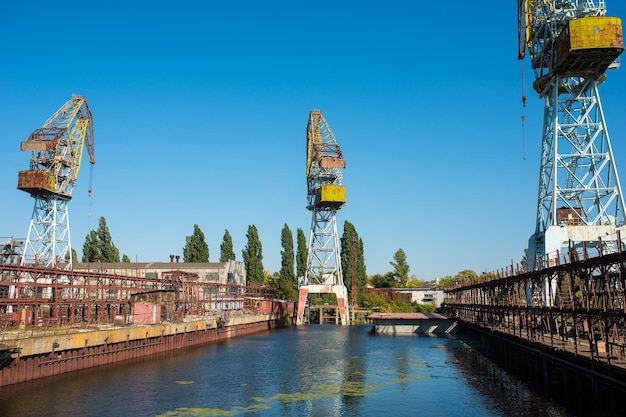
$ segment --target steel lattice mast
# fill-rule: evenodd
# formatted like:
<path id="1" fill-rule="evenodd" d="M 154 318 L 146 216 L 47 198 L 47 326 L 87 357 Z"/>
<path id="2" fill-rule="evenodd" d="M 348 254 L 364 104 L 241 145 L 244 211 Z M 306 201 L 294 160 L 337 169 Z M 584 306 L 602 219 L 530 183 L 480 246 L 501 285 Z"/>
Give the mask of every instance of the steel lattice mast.
<path id="1" fill-rule="evenodd" d="M 616 249 L 604 244 L 598 244 L 600 240 L 615 241 L 616 231 L 624 226 L 624 201 L 600 98 L 598 87 L 606 79 L 606 70 L 617 66 L 616 60 L 623 50 L 621 18 L 606 17 L 605 1 L 581 0 L 518 0 L 519 12 L 519 59 L 525 59 L 527 49 L 535 79 L 533 88 L 545 101 L 543 126 L 536 231 L 529 241 L 528 259 L 530 268 L 534 269 L 546 266 L 568 248 L 608 252 Z"/>
<path id="2" fill-rule="evenodd" d="M 306 272 L 299 285 L 299 297 L 297 323 L 302 324 L 306 319 L 305 315 L 310 294 L 335 294 L 337 298 L 339 319 L 343 325 L 349 324 L 347 289 L 344 284 L 342 275 L 336 219 L 336 213 L 345 203 L 345 187 L 341 185 L 345 161 L 329 126 L 319 110 L 311 110 L 307 128 L 307 164 L 306 168 L 308 209 L 312 214 Z"/>
<path id="3" fill-rule="evenodd" d="M 84 97 L 74 96 L 66 103 L 38 129 L 33 132 L 26 141 L 21 142 L 21 151 L 31 151 L 30 169 L 18 173 L 18 189 L 28 192 L 35 199 L 35 203 L 21 264 L 35 264 L 54 268 L 58 263 L 64 262 L 68 267 L 72 266 L 70 229 L 68 207 L 81 165 L 83 150 L 87 148 L 90 162 L 95 164 L 93 141 L 93 124 L 91 112 Z"/>

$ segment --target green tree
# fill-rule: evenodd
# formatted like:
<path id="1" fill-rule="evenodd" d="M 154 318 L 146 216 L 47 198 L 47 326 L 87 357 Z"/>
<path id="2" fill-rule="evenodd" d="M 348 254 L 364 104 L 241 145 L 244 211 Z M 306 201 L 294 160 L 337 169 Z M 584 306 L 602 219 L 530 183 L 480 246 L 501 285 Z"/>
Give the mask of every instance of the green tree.
<path id="1" fill-rule="evenodd" d="M 129 257 L 125 254 L 123 254 L 122 259 L 122 263 L 131 263 L 131 261 Z"/>
<path id="2" fill-rule="evenodd" d="M 258 235 L 258 231 L 255 225 L 249 225 L 247 233 L 247 245 L 242 251 L 243 259 L 246 270 L 247 278 L 248 282 L 260 283 L 264 283 L 264 272 L 262 260 L 263 259 L 262 252 L 262 245 Z"/>
<path id="3" fill-rule="evenodd" d="M 230 260 L 235 260 L 235 254 L 234 252 L 232 238 L 227 228 L 225 231 L 223 238 L 223 241 L 220 246 L 220 262 L 226 262 Z"/>
<path id="4" fill-rule="evenodd" d="M 285 299 L 295 300 L 297 296 L 296 287 L 297 289 L 297 284 L 294 267 L 294 252 L 293 235 L 287 224 L 284 224 L 281 234 L 281 242 L 282 246 L 281 257 L 281 268 L 278 275 L 278 285 L 282 298 Z"/>
<path id="5" fill-rule="evenodd" d="M 454 287 L 458 282 L 458 277 L 447 276 L 443 278 L 440 278 L 438 283 L 436 284 L 436 288 L 442 288 L 440 289 L 450 288 Z"/>
<path id="6" fill-rule="evenodd" d="M 407 288 L 423 288 L 428 286 L 428 283 L 420 279 L 419 279 L 414 275 L 412 275 L 407 282 L 405 286 Z"/>
<path id="7" fill-rule="evenodd" d="M 297 228 L 297 241 L 296 264 L 296 274 L 298 278 L 304 277 L 306 272 L 307 265 L 308 249 L 306 238 L 304 232 L 301 228 Z"/>
<path id="8" fill-rule="evenodd" d="M 208 245 L 205 241 L 205 236 L 197 224 L 194 224 L 194 233 L 190 236 L 186 236 L 186 244 L 183 250 L 183 258 L 184 262 L 209 262 L 209 249 Z"/>
<path id="9" fill-rule="evenodd" d="M 94 262 L 99 255 L 97 234 L 96 234 L 95 230 L 90 230 L 88 234 L 85 239 L 83 246 L 83 253 L 82 262 Z"/>
<path id="10" fill-rule="evenodd" d="M 375 274 L 369 277 L 369 283 L 375 288 L 389 288 L 394 286 L 394 279 L 393 272 L 388 272 L 384 275 L 380 274 Z"/>
<path id="11" fill-rule="evenodd" d="M 402 248 L 401 248 L 396 251 L 393 257 L 395 262 L 390 262 L 390 265 L 394 268 L 393 275 L 394 279 L 399 287 L 405 287 L 408 281 L 409 275 L 408 275 L 410 268 L 407 262 L 406 255 Z"/>
<path id="12" fill-rule="evenodd" d="M 367 277 L 364 259 L 363 242 L 359 237 L 354 225 L 345 220 L 343 233 L 341 239 L 341 251 L 340 255 L 344 282 L 347 288 L 349 301 L 351 304 L 353 300 L 352 289 L 353 278 L 356 284 L 356 288 L 357 304 L 360 305 L 363 299 L 367 282 Z"/>
<path id="13" fill-rule="evenodd" d="M 105 217 L 100 217 L 99 222 L 99 226 L 96 231 L 92 230 L 87 235 L 83 248 L 83 262 L 120 262 L 119 251 L 115 246 L 112 240 L 106 221 Z"/>
<path id="14" fill-rule="evenodd" d="M 478 282 L 478 275 L 475 271 L 471 270 L 464 270 L 459 272 L 455 275 L 455 279 L 456 281 L 465 285 L 472 284 Z"/>

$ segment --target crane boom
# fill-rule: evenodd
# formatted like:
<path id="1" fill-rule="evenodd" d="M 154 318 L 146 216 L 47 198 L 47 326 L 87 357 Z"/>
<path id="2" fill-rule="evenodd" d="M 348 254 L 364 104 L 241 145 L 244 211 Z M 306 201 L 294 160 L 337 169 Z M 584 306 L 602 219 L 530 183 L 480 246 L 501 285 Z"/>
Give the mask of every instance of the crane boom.
<path id="1" fill-rule="evenodd" d="M 30 170 L 20 171 L 18 178 L 18 189 L 28 192 L 34 196 L 56 196 L 63 199 L 71 199 L 72 191 L 77 179 L 81 164 L 84 148 L 87 148 L 90 163 L 95 164 L 93 136 L 93 121 L 91 112 L 84 97 L 75 95 L 59 109 L 46 121 L 42 127 L 33 131 L 26 141 L 21 142 L 21 151 L 31 151 Z"/>
<path id="2" fill-rule="evenodd" d="M 319 110 L 311 110 L 307 130 L 307 165 L 306 169 L 309 201 L 309 209 L 327 207 L 339 208 L 345 204 L 345 188 L 341 185 L 342 175 L 342 170 L 346 165 L 342 153 L 328 124 Z"/>

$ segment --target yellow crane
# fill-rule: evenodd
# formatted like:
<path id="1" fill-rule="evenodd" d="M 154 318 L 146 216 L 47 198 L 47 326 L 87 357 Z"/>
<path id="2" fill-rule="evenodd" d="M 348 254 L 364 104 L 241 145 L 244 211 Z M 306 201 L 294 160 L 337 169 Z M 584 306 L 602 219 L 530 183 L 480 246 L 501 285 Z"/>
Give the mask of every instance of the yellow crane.
<path id="1" fill-rule="evenodd" d="M 21 150 L 30 152 L 30 168 L 19 172 L 17 188 L 30 194 L 36 200 L 21 263 L 53 266 L 60 262 L 64 262 L 70 267 L 72 262 L 70 254 L 71 246 L 68 207 L 81 165 L 84 149 L 87 148 L 90 163 L 94 165 L 93 118 L 85 97 L 74 95 L 46 121 L 42 127 L 33 131 L 26 141 L 21 142 Z"/>
<path id="2" fill-rule="evenodd" d="M 335 294 L 337 298 L 338 318 L 342 324 L 349 324 L 347 289 L 344 284 L 339 251 L 339 242 L 336 224 L 336 213 L 346 202 L 345 188 L 342 184 L 343 170 L 346 165 L 340 148 L 327 122 L 319 110 L 311 110 L 307 127 L 306 150 L 307 208 L 312 212 L 311 229 L 310 229 L 306 272 L 304 277 L 299 277 L 299 300 L 297 318 L 298 325 L 306 322 L 307 310 L 311 294 Z"/>
<path id="3" fill-rule="evenodd" d="M 544 101 L 541 160 L 535 233 L 529 238 L 528 261 L 530 270 L 555 265 L 559 256 L 566 253 L 582 256 L 595 256 L 622 250 L 608 243 L 616 241 L 617 233 L 626 236 L 626 222 L 624 201 L 598 87 L 606 81 L 608 69 L 619 67 L 617 59 L 624 49 L 622 23 L 619 17 L 607 16 L 605 0 L 518 0 L 518 58 L 523 61 L 527 55 L 534 75 L 533 88 Z M 550 305 L 554 297 L 551 286 L 546 283 L 543 289 L 538 288 L 536 296 L 544 296 L 546 305 Z"/>

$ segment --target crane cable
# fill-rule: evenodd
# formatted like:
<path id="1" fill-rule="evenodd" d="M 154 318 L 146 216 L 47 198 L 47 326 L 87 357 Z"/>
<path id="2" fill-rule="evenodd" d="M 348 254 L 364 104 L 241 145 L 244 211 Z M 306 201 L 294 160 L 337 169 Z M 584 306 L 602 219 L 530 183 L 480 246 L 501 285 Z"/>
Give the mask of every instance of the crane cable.
<path id="1" fill-rule="evenodd" d="M 521 98 L 522 100 L 521 120 L 522 128 L 521 135 L 522 133 L 522 156 L 523 160 L 526 160 L 525 149 L 525 112 L 526 102 L 525 81 L 525 77 L 524 60 L 520 60 L 521 86 L 522 94 Z"/>
<path id="2" fill-rule="evenodd" d="M 90 164 L 89 180 L 88 197 L 89 201 L 88 222 L 88 231 L 91 231 L 92 205 L 93 199 L 92 195 L 93 195 L 92 191 L 93 177 L 94 164 Z"/>

